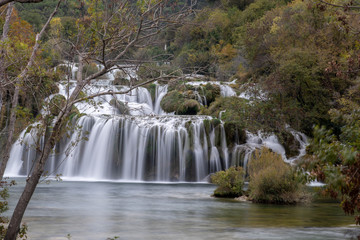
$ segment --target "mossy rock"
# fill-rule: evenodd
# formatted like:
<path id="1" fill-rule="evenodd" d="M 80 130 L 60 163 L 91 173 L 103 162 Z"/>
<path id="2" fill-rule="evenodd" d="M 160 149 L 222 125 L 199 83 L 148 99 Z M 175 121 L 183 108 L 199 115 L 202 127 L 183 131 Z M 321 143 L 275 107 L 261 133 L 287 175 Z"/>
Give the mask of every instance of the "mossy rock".
<path id="1" fill-rule="evenodd" d="M 174 112 L 178 115 L 196 115 L 200 110 L 200 105 L 196 100 L 187 98 L 181 93 L 178 91 L 174 90 L 169 92 L 163 97 L 163 98 L 160 104 L 163 110 L 166 112 L 171 113 L 169 112 Z"/>
<path id="2" fill-rule="evenodd" d="M 208 135 L 210 133 L 211 127 L 211 121 L 209 119 L 205 119 L 204 121 L 203 119 L 203 122 L 206 134 Z"/>
<path id="3" fill-rule="evenodd" d="M 129 114 L 129 110 L 127 106 L 122 102 L 117 100 L 118 99 L 111 99 L 109 104 L 118 110 L 119 114 L 129 115 L 127 114 Z"/>
<path id="4" fill-rule="evenodd" d="M 178 85 L 179 85 L 180 81 L 177 79 L 171 79 L 168 83 L 168 91 L 172 91 L 175 90 Z"/>
<path id="5" fill-rule="evenodd" d="M 152 83 L 153 84 L 149 84 L 145 86 L 148 90 L 151 96 L 153 102 L 155 101 L 156 89 L 156 84 Z"/>
<path id="6" fill-rule="evenodd" d="M 171 79 L 168 83 L 168 91 L 174 91 L 172 90 L 182 91 L 191 90 L 191 88 L 189 88 L 188 85 L 186 85 L 185 86 L 184 81 L 177 79 Z"/>
<path id="7" fill-rule="evenodd" d="M 211 120 L 211 124 L 212 124 L 214 128 L 221 124 L 221 120 L 217 119 L 219 118 L 214 118 L 212 119 Z"/>
<path id="8" fill-rule="evenodd" d="M 196 99 L 196 96 L 193 90 L 188 90 L 183 93 L 184 97 L 191 99 Z"/>
<path id="9" fill-rule="evenodd" d="M 235 144 L 242 144 L 246 143 L 246 133 L 242 126 L 237 122 L 225 122 L 224 127 L 225 132 L 226 136 L 227 143 L 229 146 L 233 146 Z"/>
<path id="10" fill-rule="evenodd" d="M 200 108 L 200 104 L 195 100 L 191 99 L 188 99 L 179 106 L 176 112 L 176 114 L 181 115 L 195 115 L 199 112 Z"/>
<path id="11" fill-rule="evenodd" d="M 175 112 L 177 111 L 177 109 L 182 102 L 184 102 L 184 98 L 182 94 L 175 90 L 168 92 L 163 98 L 160 103 L 161 107 L 164 111 L 168 113 Z"/>
<path id="12" fill-rule="evenodd" d="M 279 141 L 283 146 L 285 150 L 286 155 L 289 159 L 289 157 L 293 157 L 299 155 L 299 152 L 300 144 L 290 132 L 286 131 L 283 131 L 277 134 Z"/>
<path id="13" fill-rule="evenodd" d="M 208 83 L 204 86 L 205 94 L 205 96 L 207 100 L 207 104 L 209 105 L 213 102 L 214 102 L 217 97 L 220 97 L 221 92 L 220 87 L 219 85 L 216 85 Z"/>

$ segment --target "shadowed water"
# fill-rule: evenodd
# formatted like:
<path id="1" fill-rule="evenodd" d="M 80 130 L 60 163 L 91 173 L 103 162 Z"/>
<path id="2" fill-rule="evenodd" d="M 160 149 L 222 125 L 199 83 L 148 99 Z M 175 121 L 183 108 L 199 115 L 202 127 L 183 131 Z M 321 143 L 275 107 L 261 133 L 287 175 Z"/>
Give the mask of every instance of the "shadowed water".
<path id="1" fill-rule="evenodd" d="M 360 229 L 353 226 L 353 218 L 345 215 L 335 203 L 316 203 L 306 206 L 285 206 L 263 205 L 214 198 L 210 197 L 215 187 L 208 184 L 168 184 L 104 182 L 52 182 L 48 184 L 40 184 L 35 193 L 25 214 L 24 220 L 29 226 L 29 239 L 66 239 L 66 234 L 71 234 L 72 239 L 81 239 L 98 240 L 118 236 L 122 239 L 351 239 L 360 234 Z M 10 189 L 10 213 L 13 208 L 24 185 L 24 179 L 17 179 L 18 184 Z"/>

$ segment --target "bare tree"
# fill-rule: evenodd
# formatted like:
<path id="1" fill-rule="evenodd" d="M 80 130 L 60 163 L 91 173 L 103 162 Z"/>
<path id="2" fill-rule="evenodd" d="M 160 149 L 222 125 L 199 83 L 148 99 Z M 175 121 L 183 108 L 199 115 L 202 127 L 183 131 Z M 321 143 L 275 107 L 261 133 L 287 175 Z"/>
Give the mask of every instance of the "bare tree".
<path id="1" fill-rule="evenodd" d="M 6 76 L 4 59 L 5 51 L 4 46 L 8 38 L 8 35 L 10 27 L 10 21 L 13 10 L 13 3 L 9 3 L 11 4 L 8 4 L 7 9 L 5 20 L 3 27 L 3 31 L 0 42 L 0 111 L 1 111 L 3 104 L 3 90 L 6 84 L 6 80 L 7 76 Z"/>
<path id="2" fill-rule="evenodd" d="M 9 121 L 8 132 L 8 136 L 6 144 L 5 151 L 2 156 L 2 159 L 0 167 L 0 180 L 3 179 L 4 172 L 9 158 L 11 148 L 13 141 L 13 137 L 15 128 L 16 116 L 16 110 L 18 105 L 18 101 L 21 82 L 25 80 L 27 76 L 29 71 L 33 65 L 40 45 L 40 40 L 42 37 L 51 20 L 55 15 L 59 7 L 62 0 L 60 0 L 52 14 L 49 17 L 47 21 L 40 32 L 36 37 L 35 45 L 33 46 L 32 53 L 25 68 L 24 68 L 20 74 L 13 82 L 15 83 L 15 87 L 12 102 L 12 107 Z M 12 8 L 12 3 L 10 3 L 10 7 Z"/>
<path id="3" fill-rule="evenodd" d="M 97 7 L 100 1 L 90 1 L 92 11 L 88 17 L 78 20 L 78 33 L 76 37 L 72 39 L 61 39 L 61 42 L 66 45 L 73 54 L 79 58 L 80 64 L 92 62 L 102 65 L 101 69 L 87 77 L 78 75 L 75 88 L 67 99 L 64 106 L 58 106 L 60 110 L 57 116 L 47 116 L 43 117 L 41 128 L 39 130 L 44 139 L 43 145 L 37 149 L 41 152 L 35 160 L 35 164 L 31 174 L 28 178 L 23 192 L 16 206 L 10 221 L 5 239 L 10 240 L 16 239 L 22 219 L 28 204 L 44 171 L 45 164 L 50 154 L 56 143 L 61 137 L 61 130 L 68 123 L 68 118 L 75 103 L 103 95 L 125 94 L 138 87 L 158 79 L 151 79 L 140 84 L 133 86 L 126 91 L 118 92 L 105 92 L 96 94 L 82 98 L 80 92 L 94 80 L 104 75 L 114 69 L 123 69 L 125 64 L 140 65 L 143 61 L 140 59 L 134 59 L 133 52 L 137 49 L 146 47 L 153 42 L 158 34 L 170 25 L 179 23 L 179 20 L 191 13 L 194 2 L 187 6 L 185 6 L 175 13 L 165 11 L 169 5 L 168 0 L 159 0 L 155 1 L 147 0 L 140 0 L 135 3 L 128 0 L 113 1 L 111 7 L 105 6 Z M 170 74 L 158 78 L 171 78 Z"/>

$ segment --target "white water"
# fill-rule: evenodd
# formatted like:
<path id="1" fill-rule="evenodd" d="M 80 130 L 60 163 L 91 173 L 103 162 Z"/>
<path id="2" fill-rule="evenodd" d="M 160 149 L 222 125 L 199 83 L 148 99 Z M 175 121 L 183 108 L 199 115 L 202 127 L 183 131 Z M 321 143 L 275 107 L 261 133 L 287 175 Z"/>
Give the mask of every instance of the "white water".
<path id="1" fill-rule="evenodd" d="M 61 174 L 67 177 L 78 177 L 88 179 L 123 179 L 139 181 L 201 181 L 209 174 L 223 169 L 228 166 L 227 159 L 220 159 L 219 151 L 227 151 L 226 146 L 215 146 L 215 129 L 211 127 L 210 134 L 206 133 L 203 121 L 210 117 L 179 117 L 157 116 L 130 117 L 122 116 L 110 117 L 94 116 L 84 116 L 79 119 L 78 125 L 83 127 L 78 131 L 71 134 L 71 138 L 64 138 L 56 147 L 53 154 L 48 161 L 46 169 L 50 175 Z M 22 175 L 29 174 L 36 151 L 32 148 L 23 147 L 25 143 L 30 146 L 36 143 L 30 138 L 26 134 L 22 146 L 19 141 L 13 147 L 13 151 L 17 154 L 12 154 L 9 166 L 7 170 L 7 175 Z M 21 166 L 20 153 L 25 164 Z M 219 131 L 223 132 L 223 126 L 219 124 Z M 87 141 L 82 140 L 85 136 Z"/>
<path id="2" fill-rule="evenodd" d="M 283 160 L 287 162 L 292 163 L 296 160 L 302 157 L 306 154 L 306 147 L 308 143 L 307 137 L 305 135 L 294 130 L 289 129 L 290 133 L 294 136 L 295 140 L 299 143 L 300 146 L 298 155 L 287 159 L 284 147 L 279 143 L 278 138 L 274 135 L 270 135 L 259 132 L 257 134 L 253 134 L 247 131 L 247 140 L 246 144 L 235 145 L 232 151 L 231 165 L 240 165 L 246 168 L 248 162 L 254 150 L 259 149 L 262 147 L 266 147 L 277 153 L 282 156 Z"/>
<path id="3" fill-rule="evenodd" d="M 156 84 L 155 94 L 153 99 L 147 88 L 142 87 L 132 90 L 125 94 L 106 95 L 95 97 L 93 101 L 75 104 L 79 111 L 86 114 L 72 123 L 77 126 L 76 130 L 69 131 L 56 146 L 47 162 L 46 170 L 50 176 L 61 174 L 66 178 L 91 180 L 157 181 L 161 182 L 176 181 L 204 181 L 209 174 L 225 169 L 233 165 L 241 165 L 245 167 L 252 152 L 256 149 L 265 146 L 280 154 L 286 161 L 293 162 L 297 157 L 287 160 L 284 149 L 274 135 L 267 136 L 261 133 L 255 134 L 247 133 L 247 140 L 246 144 L 236 145 L 230 149 L 226 140 L 226 135 L 223 123 L 215 127 L 211 124 L 211 117 L 201 116 L 177 116 L 166 114 L 160 107 L 161 99 L 166 95 L 168 86 Z M 30 175 L 37 154 L 36 147 L 42 145 L 42 138 L 37 138 L 37 130 L 34 126 L 29 133 L 24 131 L 12 148 L 10 160 L 5 173 L 8 176 Z M 126 86 L 113 86 L 116 70 L 112 70 L 104 79 L 100 79 L 84 89 L 83 93 L 88 96 L 104 92 L 124 92 L 130 89 Z M 75 87 L 76 80 L 59 83 L 59 93 L 67 99 Z M 210 82 L 220 86 L 222 97 L 238 96 L 229 85 L 218 82 Z M 208 105 L 201 86 L 209 82 L 197 82 L 187 83 L 196 87 L 199 102 Z M 299 157 L 304 155 L 307 142 L 305 135 L 291 131 L 301 146 Z M 122 104 L 129 110 L 121 114 L 119 109 L 109 103 L 114 99 Z M 71 74 L 74 79 L 78 68 L 73 65 Z M 129 68 L 129 77 L 135 77 L 134 69 Z M 204 121 L 208 121 L 209 126 L 205 127 Z"/>

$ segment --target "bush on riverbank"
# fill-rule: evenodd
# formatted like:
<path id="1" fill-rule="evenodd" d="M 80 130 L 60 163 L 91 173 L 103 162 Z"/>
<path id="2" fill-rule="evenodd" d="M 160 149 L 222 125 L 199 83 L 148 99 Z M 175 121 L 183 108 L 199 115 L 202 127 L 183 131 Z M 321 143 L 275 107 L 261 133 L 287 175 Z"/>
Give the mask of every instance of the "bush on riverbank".
<path id="1" fill-rule="evenodd" d="M 249 167 L 250 183 L 249 181 L 250 198 L 253 202 L 281 204 L 294 204 L 308 200 L 308 196 L 304 190 L 305 186 L 290 165 L 284 162 L 282 158 L 279 154 L 272 152 L 268 148 L 263 148 L 260 150 L 256 150 L 249 163 Z"/>
<path id="2" fill-rule="evenodd" d="M 215 197 L 220 197 L 233 198 L 241 196 L 243 193 L 244 177 L 244 173 L 243 168 L 239 167 L 234 167 L 234 166 L 227 169 L 229 170 L 224 171 L 220 171 L 212 175 L 211 179 L 212 183 L 216 184 L 218 187 L 215 189 L 214 194 Z"/>

